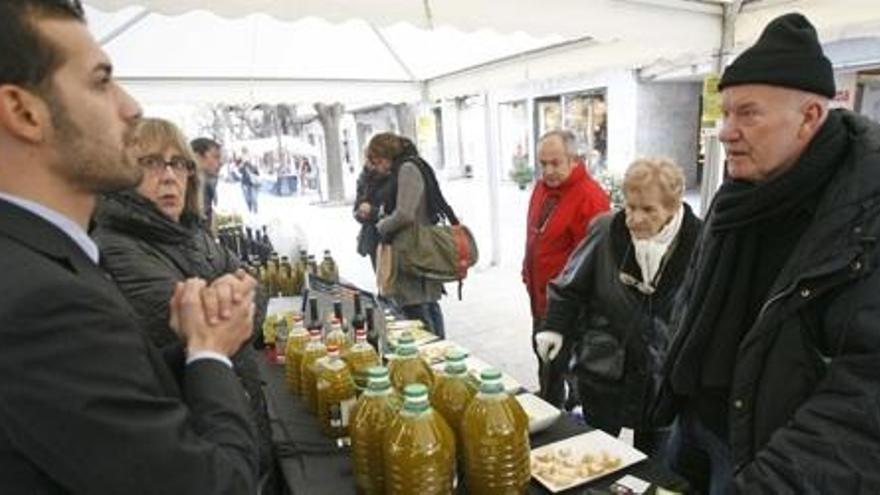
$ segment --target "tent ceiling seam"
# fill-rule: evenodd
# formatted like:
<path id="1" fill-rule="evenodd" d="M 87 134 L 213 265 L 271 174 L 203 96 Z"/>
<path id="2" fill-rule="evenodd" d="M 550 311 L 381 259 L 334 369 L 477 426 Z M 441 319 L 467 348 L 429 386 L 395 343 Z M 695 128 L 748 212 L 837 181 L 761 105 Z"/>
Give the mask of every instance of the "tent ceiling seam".
<path id="1" fill-rule="evenodd" d="M 423 0 L 423 6 L 425 14 L 426 23 L 426 27 L 430 30 L 434 29 L 433 13 L 430 4 L 430 0 Z"/>
<path id="2" fill-rule="evenodd" d="M 142 10 L 136 13 L 130 18 L 124 22 L 118 27 L 114 29 L 102 37 L 97 43 L 101 46 L 105 46 L 134 27 L 135 26 L 142 21 L 152 13 L 149 8 L 142 8 Z"/>
<path id="3" fill-rule="evenodd" d="M 418 79 L 409 67 L 403 60 L 381 31 L 377 28 L 375 24 L 371 22 L 367 22 L 367 23 L 377 37 L 385 47 L 386 49 L 406 74 L 411 82 L 418 82 Z"/>
<path id="4" fill-rule="evenodd" d="M 431 77 L 426 79 L 425 82 L 430 84 L 442 79 L 467 73 L 517 60 L 525 60 L 554 51 L 569 50 L 586 43 L 596 44 L 597 40 L 591 36 L 584 36 L 579 38 L 520 52 L 506 56 L 501 57 Z"/>

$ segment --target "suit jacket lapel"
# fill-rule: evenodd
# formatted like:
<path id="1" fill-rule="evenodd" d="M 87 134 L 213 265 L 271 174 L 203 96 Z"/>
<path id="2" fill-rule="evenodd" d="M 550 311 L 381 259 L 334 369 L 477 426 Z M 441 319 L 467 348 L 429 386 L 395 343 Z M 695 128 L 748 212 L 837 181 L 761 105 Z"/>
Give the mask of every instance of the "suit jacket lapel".
<path id="1" fill-rule="evenodd" d="M 119 308 L 129 314 L 129 321 L 134 322 L 138 321 L 134 310 L 121 293 L 113 280 L 104 270 L 94 263 L 68 235 L 43 218 L 6 201 L 0 200 L 0 236 L 6 236 L 36 252 L 40 253 L 79 276 L 89 285 L 97 288 L 109 295 L 118 303 Z M 120 331 L 137 331 L 145 346 L 149 359 L 152 363 L 162 387 L 171 395 L 180 397 L 180 388 L 161 353 L 149 340 L 145 332 L 132 325 L 120 325 Z"/>

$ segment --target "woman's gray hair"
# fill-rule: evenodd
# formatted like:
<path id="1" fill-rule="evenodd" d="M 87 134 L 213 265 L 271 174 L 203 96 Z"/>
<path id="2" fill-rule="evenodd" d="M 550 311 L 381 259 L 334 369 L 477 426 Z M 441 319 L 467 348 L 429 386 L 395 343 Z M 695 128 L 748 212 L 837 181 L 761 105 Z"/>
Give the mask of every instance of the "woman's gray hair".
<path id="1" fill-rule="evenodd" d="M 624 195 L 628 190 L 644 188 L 647 184 L 655 184 L 663 195 L 663 202 L 666 207 L 673 207 L 679 205 L 683 199 L 685 183 L 685 177 L 682 169 L 671 158 L 661 157 L 640 157 L 629 166 L 624 176 L 623 185 Z"/>
<path id="2" fill-rule="evenodd" d="M 578 156 L 577 151 L 577 139 L 574 133 L 571 130 L 557 129 L 546 132 L 539 138 L 539 144 L 550 138 L 558 138 L 563 143 L 566 154 L 571 160 Z"/>

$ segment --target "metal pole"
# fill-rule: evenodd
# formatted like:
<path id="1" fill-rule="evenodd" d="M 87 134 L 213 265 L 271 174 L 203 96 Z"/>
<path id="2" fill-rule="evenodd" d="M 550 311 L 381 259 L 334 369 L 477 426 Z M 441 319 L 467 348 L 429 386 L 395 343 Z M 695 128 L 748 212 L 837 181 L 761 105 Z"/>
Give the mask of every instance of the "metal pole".
<path id="1" fill-rule="evenodd" d="M 499 191 L 500 185 L 498 167 L 498 121 L 495 101 L 487 91 L 484 96 L 485 112 L 486 151 L 489 197 L 489 215 L 492 250 L 491 248 L 490 266 L 499 266 L 501 258 L 500 221 L 499 206 Z"/>
<path id="2" fill-rule="evenodd" d="M 707 212 L 715 193 L 723 181 L 724 175 L 724 154 L 719 137 L 722 123 L 718 120 L 713 128 L 704 130 L 703 136 L 705 155 L 701 188 L 701 209 L 703 213 Z M 726 66 L 727 60 L 732 53 L 735 42 L 735 28 L 736 20 L 742 6 L 742 0 L 736 0 L 724 6 L 724 11 L 721 21 L 722 25 L 721 42 L 715 65 L 716 73 L 721 74 Z"/>

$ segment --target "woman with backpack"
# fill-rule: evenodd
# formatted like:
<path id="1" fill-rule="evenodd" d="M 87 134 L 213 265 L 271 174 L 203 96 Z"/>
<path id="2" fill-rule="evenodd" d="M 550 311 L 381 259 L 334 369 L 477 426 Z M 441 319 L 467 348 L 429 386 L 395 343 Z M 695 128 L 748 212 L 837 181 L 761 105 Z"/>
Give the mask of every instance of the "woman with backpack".
<path id="1" fill-rule="evenodd" d="M 387 132 L 374 135 L 367 148 L 367 158 L 377 173 L 389 176 L 388 191 L 384 206 L 384 216 L 375 224 L 382 242 L 390 243 L 396 235 L 414 224 L 428 226 L 436 224 L 444 219 L 458 223 L 442 196 L 435 176 L 430 166 L 421 158 L 412 142 L 405 138 Z M 445 338 L 443 315 L 438 302 L 444 293 L 442 283 L 399 271 L 395 277 L 391 291 L 393 299 L 407 317 L 423 321 L 430 331 L 441 338 Z"/>

